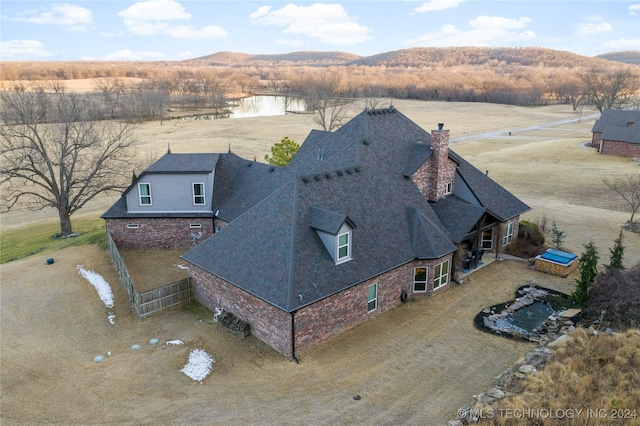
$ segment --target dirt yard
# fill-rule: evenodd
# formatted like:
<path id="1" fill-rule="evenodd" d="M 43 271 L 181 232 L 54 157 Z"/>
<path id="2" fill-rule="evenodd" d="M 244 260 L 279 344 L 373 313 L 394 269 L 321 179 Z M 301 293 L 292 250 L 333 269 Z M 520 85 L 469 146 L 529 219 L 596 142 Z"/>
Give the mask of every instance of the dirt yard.
<path id="1" fill-rule="evenodd" d="M 137 322 L 130 313 L 123 290 L 105 252 L 94 246 L 71 248 L 1 265 L 0 299 L 1 425 L 44 424 L 389 424 L 443 425 L 470 397 L 491 385 L 495 377 L 535 346 L 528 343 L 516 342 L 477 331 L 472 320 L 482 308 L 512 299 L 516 288 L 529 281 L 569 293 L 572 289 L 576 273 L 565 279 L 533 271 L 522 261 L 496 262 L 472 274 L 463 286 L 455 285 L 427 300 L 413 301 L 299 355 L 300 365 L 286 359 L 252 337 L 242 340 L 212 322 L 212 312 L 194 306 Z M 592 239 L 600 251 L 602 265 L 629 212 L 601 183 L 602 174 L 640 173 L 640 169 L 627 159 L 599 155 L 579 144 L 589 139 L 593 119 L 539 127 L 535 126 L 576 118 L 567 107 L 527 108 L 481 104 L 457 104 L 393 101 L 397 108 L 429 131 L 441 120 L 452 131 L 451 147 L 533 207 L 527 218 L 552 218 L 567 235 L 565 247 L 578 252 Z M 269 146 L 286 135 L 300 143 L 313 126 L 309 116 L 293 115 L 267 118 L 145 124 L 137 131 L 142 151 L 165 152 L 168 142 L 174 152 L 232 151 L 249 158 L 263 158 Z M 106 308 L 91 285 L 77 273 L 76 264 L 100 273 L 110 284 L 115 296 L 115 325 L 109 324 Z M 213 372 L 200 384 L 179 371 L 186 364 L 190 348 L 202 348 L 215 357 Z M 20 227 L 46 216 L 19 211 L 2 216 L 2 227 Z M 640 261 L 640 236 L 625 231 L 626 265 Z M 81 214 L 99 216 L 115 199 L 106 196 L 87 206 Z M 163 342 L 177 338 L 186 345 L 171 347 Z M 92 361 L 97 354 L 107 358 L 98 364 Z M 151 338 L 161 339 L 157 347 L 148 343 Z M 141 344 L 141 350 L 131 351 L 132 344 Z M 56 259 L 53 265 L 45 265 L 48 257 Z"/>

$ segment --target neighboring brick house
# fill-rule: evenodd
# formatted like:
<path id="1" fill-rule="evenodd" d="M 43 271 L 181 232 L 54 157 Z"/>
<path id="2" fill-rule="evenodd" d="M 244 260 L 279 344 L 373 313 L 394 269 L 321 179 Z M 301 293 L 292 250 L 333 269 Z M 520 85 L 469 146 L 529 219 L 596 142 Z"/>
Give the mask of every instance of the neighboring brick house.
<path id="1" fill-rule="evenodd" d="M 289 165 L 277 167 L 240 158 L 234 154 L 209 154 L 211 180 L 184 173 L 184 164 L 197 154 L 167 154 L 150 167 L 104 216 L 108 231 L 117 233 L 117 245 L 138 245 L 144 241 L 138 233 L 147 221 L 158 221 L 147 226 L 155 232 L 175 217 L 178 227 L 199 218 L 208 219 L 214 233 L 182 256 L 189 264 L 195 300 L 212 310 L 219 307 L 250 323 L 252 334 L 289 358 L 402 303 L 408 298 L 428 296 L 451 285 L 462 245 L 475 254 L 478 250 L 497 251 L 517 237 L 519 217 L 530 208 L 448 148 L 449 132 L 440 124 L 430 135 L 394 108 L 366 110 L 334 132 L 312 130 Z M 182 192 L 193 195 L 189 184 L 207 181 L 204 190 L 211 200 L 209 216 L 195 217 L 165 210 L 152 213 L 142 197 L 148 196 L 145 184 L 150 182 L 153 201 L 163 193 L 159 172 L 172 175 L 171 182 L 182 184 Z M 153 238 L 151 245 L 157 249 L 160 238 Z M 139 228 L 128 229 L 127 224 L 139 223 Z"/>
<path id="2" fill-rule="evenodd" d="M 597 148 L 599 153 L 630 157 L 640 157 L 640 111 L 636 110 L 621 110 L 605 109 L 592 128 L 592 140 L 591 145 Z"/>

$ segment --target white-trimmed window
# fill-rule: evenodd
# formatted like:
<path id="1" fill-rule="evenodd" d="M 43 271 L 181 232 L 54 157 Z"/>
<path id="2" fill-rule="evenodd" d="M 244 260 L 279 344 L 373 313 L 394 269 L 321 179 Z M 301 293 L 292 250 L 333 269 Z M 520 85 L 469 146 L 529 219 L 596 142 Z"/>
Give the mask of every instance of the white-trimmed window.
<path id="1" fill-rule="evenodd" d="M 204 183 L 193 183 L 193 199 L 194 205 L 204 205 L 205 203 L 205 187 Z"/>
<path id="2" fill-rule="evenodd" d="M 377 309 L 377 283 L 373 284 L 368 287 L 368 297 L 367 306 L 368 312 L 371 312 Z"/>
<path id="3" fill-rule="evenodd" d="M 514 229 L 514 225 L 513 222 L 506 224 L 505 231 L 505 233 L 502 242 L 503 246 L 508 244 L 512 242 Z"/>
<path id="4" fill-rule="evenodd" d="M 152 205 L 152 200 L 150 188 L 150 184 L 148 183 L 139 183 L 138 185 L 139 189 L 140 203 L 142 205 Z"/>
<path id="5" fill-rule="evenodd" d="M 449 182 L 445 184 L 445 195 L 451 194 L 453 191 L 453 183 L 451 182 Z"/>
<path id="6" fill-rule="evenodd" d="M 139 228 L 139 224 L 127 224 L 127 228 L 130 229 L 135 229 Z"/>
<path id="7" fill-rule="evenodd" d="M 413 293 L 427 292 L 428 267 L 414 267 L 414 276 Z"/>
<path id="8" fill-rule="evenodd" d="M 337 240 L 336 238 L 337 244 L 337 258 L 336 263 L 341 263 L 347 261 L 351 259 L 351 231 L 347 231 L 338 235 Z"/>
<path id="9" fill-rule="evenodd" d="M 448 260 L 436 265 L 434 272 L 434 290 L 440 288 L 448 283 L 449 273 L 449 262 Z"/>
<path id="10" fill-rule="evenodd" d="M 493 248 L 493 229 L 489 229 L 491 230 L 484 231 L 482 235 L 482 249 L 487 250 L 492 250 Z"/>

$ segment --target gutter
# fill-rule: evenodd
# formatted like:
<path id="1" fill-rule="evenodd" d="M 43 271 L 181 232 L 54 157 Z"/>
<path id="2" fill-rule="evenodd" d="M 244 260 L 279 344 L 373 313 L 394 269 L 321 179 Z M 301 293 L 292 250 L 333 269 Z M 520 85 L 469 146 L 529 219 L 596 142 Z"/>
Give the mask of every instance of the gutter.
<path id="1" fill-rule="evenodd" d="M 295 354 L 295 319 L 294 321 L 296 311 L 292 311 L 294 312 L 291 312 L 291 349 L 292 359 L 297 363 L 295 364 L 299 364 L 299 360 L 297 358 Z"/>

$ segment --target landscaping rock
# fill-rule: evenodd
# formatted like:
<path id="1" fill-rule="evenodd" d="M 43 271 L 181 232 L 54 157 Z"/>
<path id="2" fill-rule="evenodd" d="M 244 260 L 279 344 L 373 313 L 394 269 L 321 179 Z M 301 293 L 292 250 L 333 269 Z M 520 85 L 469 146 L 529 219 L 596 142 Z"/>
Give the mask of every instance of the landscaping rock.
<path id="1" fill-rule="evenodd" d="M 521 373 L 526 374 L 530 374 L 536 371 L 536 367 L 530 364 L 526 364 L 521 366 L 520 366 L 518 370 Z"/>
<path id="2" fill-rule="evenodd" d="M 548 347 L 555 348 L 559 347 L 564 346 L 572 339 L 569 335 L 565 334 L 563 334 L 548 344 Z"/>
<path id="3" fill-rule="evenodd" d="M 489 389 L 488 394 L 489 395 L 495 399 L 501 399 L 505 397 L 505 393 L 500 389 L 494 387 L 494 388 Z"/>

